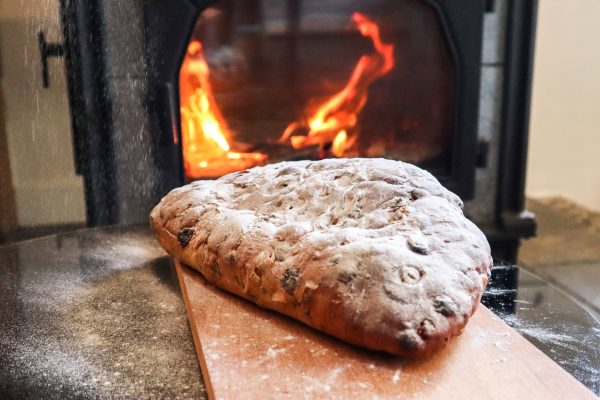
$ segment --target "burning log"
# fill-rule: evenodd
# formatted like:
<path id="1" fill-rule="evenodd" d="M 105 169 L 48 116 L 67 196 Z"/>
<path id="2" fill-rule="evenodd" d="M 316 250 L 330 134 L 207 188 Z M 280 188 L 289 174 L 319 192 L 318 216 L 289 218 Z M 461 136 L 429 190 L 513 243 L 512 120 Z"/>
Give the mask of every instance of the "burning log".
<path id="1" fill-rule="evenodd" d="M 252 148 L 252 151 L 268 154 L 270 163 L 285 161 L 312 160 L 318 160 L 324 158 L 322 153 L 318 145 L 307 146 L 297 150 L 284 143 L 279 143 L 261 143 Z"/>

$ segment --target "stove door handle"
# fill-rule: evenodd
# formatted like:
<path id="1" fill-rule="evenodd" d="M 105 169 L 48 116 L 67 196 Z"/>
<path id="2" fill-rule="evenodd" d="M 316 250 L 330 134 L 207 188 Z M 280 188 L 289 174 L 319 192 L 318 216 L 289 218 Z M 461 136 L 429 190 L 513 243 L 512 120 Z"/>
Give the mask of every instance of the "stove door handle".
<path id="1" fill-rule="evenodd" d="M 39 31 L 37 35 L 41 61 L 42 67 L 42 79 L 44 88 L 49 88 L 49 77 L 48 64 L 47 59 L 50 57 L 64 57 L 64 45 L 61 43 L 52 43 L 46 42 L 44 32 Z"/>

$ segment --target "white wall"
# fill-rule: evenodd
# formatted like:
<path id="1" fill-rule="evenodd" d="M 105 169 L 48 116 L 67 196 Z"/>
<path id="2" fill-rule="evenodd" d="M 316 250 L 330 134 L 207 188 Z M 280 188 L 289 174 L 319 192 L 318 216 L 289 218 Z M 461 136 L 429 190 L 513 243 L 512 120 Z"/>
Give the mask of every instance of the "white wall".
<path id="1" fill-rule="evenodd" d="M 561 195 L 587 207 L 600 211 L 600 0 L 539 0 L 539 10 L 534 79 L 527 181 L 527 195 L 533 197 Z"/>
<path id="2" fill-rule="evenodd" d="M 3 96 L 5 120 L 0 122 L 5 124 L 9 153 L 9 159 L 16 204 L 17 224 L 22 227 L 80 222 L 85 221 L 85 210 L 82 178 L 75 175 L 74 168 L 67 91 L 63 59 L 49 58 L 50 87 L 46 90 L 42 86 L 40 59 L 37 40 L 37 31 L 44 30 L 47 41 L 60 42 L 62 38 L 59 14 L 59 1 L 0 0 L 0 92 Z"/>

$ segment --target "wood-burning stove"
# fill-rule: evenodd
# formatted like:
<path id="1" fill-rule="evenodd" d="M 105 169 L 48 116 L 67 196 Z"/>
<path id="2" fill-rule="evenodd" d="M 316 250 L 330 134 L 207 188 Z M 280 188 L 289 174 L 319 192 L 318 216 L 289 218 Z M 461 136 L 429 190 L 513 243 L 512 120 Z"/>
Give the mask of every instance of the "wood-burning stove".
<path id="1" fill-rule="evenodd" d="M 467 0 L 374 0 L 367 1 L 255 0 L 137 0 L 133 1 L 61 0 L 77 169 L 85 179 L 88 224 L 97 225 L 146 221 L 149 209 L 169 190 L 191 179 L 215 177 L 218 173 L 189 173 L 182 145 L 189 140 L 189 120 L 184 113 L 190 112 L 180 79 L 183 61 L 205 62 L 214 72 L 219 60 L 239 64 L 242 74 L 234 73 L 228 87 L 227 76 L 214 86 L 211 94 L 239 143 L 220 144 L 222 154 L 262 154 L 257 164 L 285 159 L 337 156 L 382 156 L 415 162 L 434 173 L 443 184 L 466 200 L 466 213 L 487 233 L 496 256 L 514 261 L 520 238 L 534 234 L 534 219 L 524 212 L 523 193 L 536 2 Z M 375 41 L 361 36 L 350 22 L 355 11 L 377 23 L 383 44 L 392 45 L 395 68 L 368 82 L 368 102 L 361 104 L 355 120 L 298 151 L 294 143 L 308 143 L 310 114 L 346 88 L 357 67 L 356 61 L 375 52 Z M 352 145 L 340 144 L 343 129 L 346 141 L 356 137 Z M 287 137 L 283 132 L 294 123 L 298 123 Z"/>

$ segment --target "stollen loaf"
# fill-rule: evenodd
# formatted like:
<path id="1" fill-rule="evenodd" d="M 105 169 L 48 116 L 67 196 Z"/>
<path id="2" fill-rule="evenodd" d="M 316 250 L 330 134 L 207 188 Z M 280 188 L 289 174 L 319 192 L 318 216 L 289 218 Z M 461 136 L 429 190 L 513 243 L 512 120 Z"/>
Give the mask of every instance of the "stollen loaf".
<path id="1" fill-rule="evenodd" d="M 172 191 L 151 211 L 150 222 L 160 244 L 172 257 L 197 270 L 212 284 L 266 308 L 285 314 L 319 330 L 350 343 L 399 355 L 422 355 L 442 347 L 450 338 L 459 334 L 478 305 L 489 278 L 492 265 L 489 245 L 483 233 L 462 214 L 462 200 L 442 186 L 431 174 L 415 166 L 400 161 L 355 158 L 314 161 L 283 162 L 229 174 L 215 180 L 197 181 Z"/>

